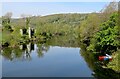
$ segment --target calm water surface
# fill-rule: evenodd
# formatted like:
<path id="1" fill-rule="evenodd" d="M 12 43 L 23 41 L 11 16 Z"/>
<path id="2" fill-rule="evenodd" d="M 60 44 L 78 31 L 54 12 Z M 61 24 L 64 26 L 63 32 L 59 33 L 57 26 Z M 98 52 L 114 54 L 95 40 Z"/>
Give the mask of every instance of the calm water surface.
<path id="1" fill-rule="evenodd" d="M 44 47 L 38 48 L 40 47 L 36 44 L 34 44 L 33 48 L 34 49 L 30 51 L 28 50 L 22 51 L 20 56 L 16 57 L 17 53 L 16 55 L 11 53 L 11 58 L 7 56 L 3 56 L 2 62 L 3 68 L 3 74 L 2 72 L 3 77 L 92 77 L 92 71 L 88 66 L 83 57 L 82 57 L 80 52 L 80 48 L 64 47 L 54 46 L 50 46 L 46 48 Z M 14 52 L 12 49 L 11 52 Z M 43 51 L 40 51 L 41 50 Z M 30 54 L 27 54 L 28 53 Z M 9 58 L 11 59 L 8 59 Z"/>

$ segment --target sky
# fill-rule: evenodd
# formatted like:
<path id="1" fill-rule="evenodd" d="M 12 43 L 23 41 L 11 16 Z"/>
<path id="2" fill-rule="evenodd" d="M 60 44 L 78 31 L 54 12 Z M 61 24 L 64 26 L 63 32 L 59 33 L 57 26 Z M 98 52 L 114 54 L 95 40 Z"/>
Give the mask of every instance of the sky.
<path id="1" fill-rule="evenodd" d="M 0 0 L 0 2 L 105 2 L 118 1 L 116 2 L 120 1 L 120 0 Z"/>
<path id="2" fill-rule="evenodd" d="M 54 14 L 65 13 L 85 13 L 98 12 L 107 5 L 110 3 L 108 2 L 3 2 L 2 5 L 2 14 L 0 14 L 0 16 L 4 15 L 8 12 L 12 12 L 13 14 L 13 16 L 11 17 L 15 18 L 20 17 L 22 13 L 23 14 L 36 15 L 40 15 L 42 16 Z"/>

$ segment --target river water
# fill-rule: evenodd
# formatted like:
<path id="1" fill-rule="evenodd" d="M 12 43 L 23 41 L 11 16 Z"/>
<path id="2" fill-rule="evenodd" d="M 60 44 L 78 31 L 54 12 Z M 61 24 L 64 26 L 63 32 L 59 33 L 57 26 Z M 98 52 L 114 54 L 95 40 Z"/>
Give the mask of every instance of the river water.
<path id="1" fill-rule="evenodd" d="M 16 47 L 17 48 L 12 48 L 8 47 L 3 49 L 1 53 L 2 55 L 2 76 L 5 77 L 98 77 L 105 78 L 105 79 L 110 77 L 113 78 L 119 75 L 115 73 L 115 72 L 109 69 L 104 69 L 96 65 L 99 61 L 98 62 L 96 58 L 93 53 L 89 53 L 84 50 L 84 46 L 80 45 L 78 41 L 71 38 L 72 39 L 65 38 L 67 39 L 63 39 L 62 37 L 58 38 L 55 38 L 50 40 L 45 43 L 30 43 L 21 45 Z"/>
<path id="2" fill-rule="evenodd" d="M 42 49 L 42 51 L 38 51 L 41 50 L 37 47 L 36 43 L 34 46 L 34 50 L 30 51 L 28 51 L 29 55 L 27 56 L 26 50 L 23 52 L 21 52 L 22 54 L 20 58 L 16 58 L 14 54 L 13 55 L 11 59 L 12 60 L 9 60 L 4 57 L 3 58 L 3 76 L 8 77 L 91 77 L 92 75 L 91 76 L 92 71 L 90 69 L 87 65 L 84 59 L 81 55 L 80 52 L 80 48 L 65 47 L 53 46 L 49 46 L 49 49 L 48 49 L 44 47 L 40 48 Z"/>

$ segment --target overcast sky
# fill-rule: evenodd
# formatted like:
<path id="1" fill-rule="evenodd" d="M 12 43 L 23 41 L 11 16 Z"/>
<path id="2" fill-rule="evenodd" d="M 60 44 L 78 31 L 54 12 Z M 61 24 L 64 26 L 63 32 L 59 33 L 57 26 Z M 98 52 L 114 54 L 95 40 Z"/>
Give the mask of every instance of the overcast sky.
<path id="1" fill-rule="evenodd" d="M 98 12 L 107 5 L 110 3 L 108 2 L 5 2 L 3 3 L 2 4 L 2 14 L 0 15 L 4 15 L 8 12 L 12 12 L 13 13 L 13 17 L 20 17 L 21 14 L 25 14 L 38 15 L 48 15 L 52 14 L 65 13 L 83 13 Z"/>

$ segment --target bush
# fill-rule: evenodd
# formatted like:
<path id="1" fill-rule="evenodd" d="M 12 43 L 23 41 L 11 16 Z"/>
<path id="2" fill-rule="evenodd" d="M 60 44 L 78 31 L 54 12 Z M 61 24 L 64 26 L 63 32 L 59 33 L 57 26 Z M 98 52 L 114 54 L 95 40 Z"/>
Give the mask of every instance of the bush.
<path id="1" fill-rule="evenodd" d="M 108 21 L 103 23 L 101 26 L 100 31 L 95 34 L 92 39 L 95 41 L 91 41 L 91 43 L 89 47 L 88 46 L 88 50 L 94 51 L 95 48 L 97 52 L 112 52 L 116 51 L 118 46 L 120 46 L 120 42 L 118 36 L 119 36 L 119 32 L 117 24 L 117 19 L 118 15 L 119 14 L 116 13 L 112 14 L 112 15 Z"/>

